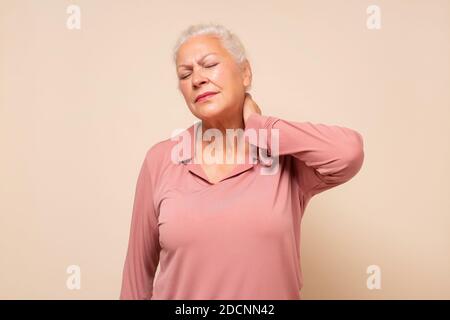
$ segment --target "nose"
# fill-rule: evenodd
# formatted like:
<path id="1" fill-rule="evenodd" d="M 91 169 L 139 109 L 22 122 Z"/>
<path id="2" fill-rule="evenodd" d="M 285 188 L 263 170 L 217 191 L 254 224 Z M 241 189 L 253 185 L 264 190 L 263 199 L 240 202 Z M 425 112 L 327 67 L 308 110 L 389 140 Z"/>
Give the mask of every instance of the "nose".
<path id="1" fill-rule="evenodd" d="M 192 78 L 192 83 L 194 87 L 198 87 L 203 84 L 208 82 L 208 79 L 202 75 L 202 70 L 196 70 L 198 71 L 193 71 Z"/>

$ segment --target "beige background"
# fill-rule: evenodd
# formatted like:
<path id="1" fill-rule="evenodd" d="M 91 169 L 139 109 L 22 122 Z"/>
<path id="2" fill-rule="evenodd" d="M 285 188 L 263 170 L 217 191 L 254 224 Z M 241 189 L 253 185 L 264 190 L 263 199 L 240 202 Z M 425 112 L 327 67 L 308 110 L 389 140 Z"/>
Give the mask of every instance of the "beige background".
<path id="1" fill-rule="evenodd" d="M 150 145 L 170 136 L 173 129 L 187 127 L 197 120 L 189 111 L 177 87 L 175 70 L 171 60 L 171 49 L 179 33 L 190 24 L 211 21 L 221 23 L 237 33 L 246 47 L 253 69 L 253 96 L 265 114 L 296 121 L 310 121 L 347 126 L 361 132 L 365 140 L 365 162 L 359 174 L 350 182 L 317 196 L 309 203 L 302 227 L 302 265 L 304 273 L 303 299 L 381 299 L 450 298 L 450 213 L 449 186 L 450 88 L 449 1 L 362 1 L 240 1 L 115 1 L 107 0 L 47 1 L 1 0 L 0 5 L 0 215 L 0 299 L 118 299 L 126 250 L 134 190 L 140 164 Z M 75 3 L 81 7 L 81 30 L 66 29 L 66 7 Z M 368 30 L 366 8 L 373 3 L 381 7 L 381 30 Z M 81 266 L 81 290 L 68 290 L 66 267 L 73 264 Z M 381 266 L 381 290 L 368 290 L 366 268 L 372 264 Z"/>

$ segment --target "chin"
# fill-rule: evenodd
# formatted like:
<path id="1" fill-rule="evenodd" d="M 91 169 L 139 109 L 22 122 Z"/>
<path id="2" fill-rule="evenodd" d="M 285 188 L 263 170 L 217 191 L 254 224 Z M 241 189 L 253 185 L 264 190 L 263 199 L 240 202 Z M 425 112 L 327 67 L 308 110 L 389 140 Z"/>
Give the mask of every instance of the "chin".
<path id="1" fill-rule="evenodd" d="M 222 115 L 226 110 L 226 108 L 219 106 L 215 103 L 204 103 L 199 106 L 196 106 L 197 112 L 202 118 L 216 118 Z"/>

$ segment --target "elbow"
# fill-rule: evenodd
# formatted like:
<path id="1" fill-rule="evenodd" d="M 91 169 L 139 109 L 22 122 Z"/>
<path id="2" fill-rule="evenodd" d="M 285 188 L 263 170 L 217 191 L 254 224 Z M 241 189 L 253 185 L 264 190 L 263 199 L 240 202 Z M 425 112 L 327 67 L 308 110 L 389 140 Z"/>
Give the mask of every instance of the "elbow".
<path id="1" fill-rule="evenodd" d="M 346 134 L 344 139 L 342 137 L 334 150 L 335 157 L 333 179 L 338 181 L 341 183 L 348 181 L 358 173 L 362 167 L 364 159 L 364 145 L 362 135 L 356 131 L 350 129 L 350 134 Z"/>
<path id="2" fill-rule="evenodd" d="M 350 179 L 354 176 L 361 170 L 364 160 L 364 144 L 362 135 L 358 131 L 353 131 L 352 138 L 346 143 L 343 154 L 343 165 L 345 168 L 345 175 L 346 181 Z"/>

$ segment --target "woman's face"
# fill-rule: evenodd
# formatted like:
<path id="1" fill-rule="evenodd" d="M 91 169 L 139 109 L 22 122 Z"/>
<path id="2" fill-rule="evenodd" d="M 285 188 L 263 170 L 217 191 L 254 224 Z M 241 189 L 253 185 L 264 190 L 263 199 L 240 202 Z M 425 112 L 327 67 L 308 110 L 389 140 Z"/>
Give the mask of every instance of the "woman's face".
<path id="1" fill-rule="evenodd" d="M 176 61 L 178 81 L 178 86 L 183 95 L 188 107 L 195 116 L 203 120 L 209 120 L 221 118 L 225 119 L 230 118 L 237 114 L 241 115 L 242 111 L 241 109 L 245 98 L 245 88 L 251 84 L 251 71 L 248 62 L 245 63 L 243 68 L 240 68 L 231 55 L 221 44 L 219 39 L 213 36 L 203 35 L 201 36 L 194 36 L 184 43 L 179 49 Z M 206 99 L 195 101 L 198 96 L 208 91 L 217 92 Z"/>

